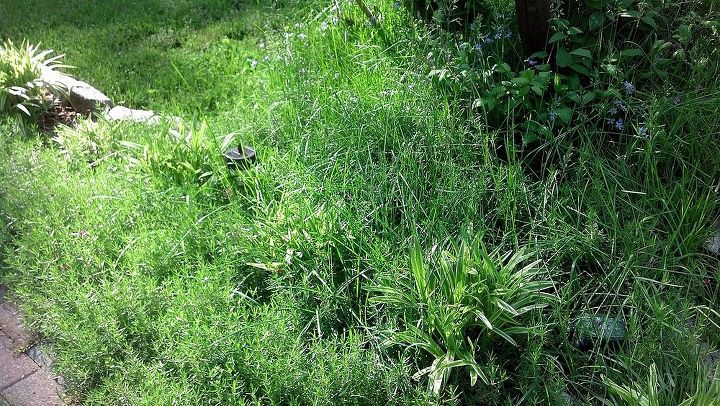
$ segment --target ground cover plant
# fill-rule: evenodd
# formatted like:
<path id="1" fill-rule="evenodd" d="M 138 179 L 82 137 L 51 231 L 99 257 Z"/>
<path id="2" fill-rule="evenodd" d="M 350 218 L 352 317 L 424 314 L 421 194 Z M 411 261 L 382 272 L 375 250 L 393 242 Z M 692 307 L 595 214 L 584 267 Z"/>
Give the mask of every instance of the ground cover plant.
<path id="1" fill-rule="evenodd" d="M 580 2 L 588 7 L 557 7 L 547 51 L 523 56 L 509 1 L 483 1 L 482 16 L 456 25 L 450 11 L 415 20 L 416 5 L 368 0 L 375 24 L 352 2 L 248 2 L 231 0 L 85 3 L 36 0 L 0 4 L 0 37 L 65 52 L 70 73 L 106 91 L 117 103 L 183 116 L 182 126 L 83 121 L 42 134 L 32 121 L 11 112 L 0 120 L 0 281 L 9 286 L 29 322 L 50 347 L 74 397 L 85 404 L 477 404 L 712 404 L 718 400 L 718 374 L 706 356 L 720 346 L 718 305 L 719 259 L 704 248 L 717 228 L 720 180 L 720 112 L 717 6 L 708 1 Z M 256 146 L 259 164 L 248 171 L 227 171 L 220 152 L 235 142 Z M 578 319 L 621 324 L 623 340 L 613 342 L 578 331 Z"/>

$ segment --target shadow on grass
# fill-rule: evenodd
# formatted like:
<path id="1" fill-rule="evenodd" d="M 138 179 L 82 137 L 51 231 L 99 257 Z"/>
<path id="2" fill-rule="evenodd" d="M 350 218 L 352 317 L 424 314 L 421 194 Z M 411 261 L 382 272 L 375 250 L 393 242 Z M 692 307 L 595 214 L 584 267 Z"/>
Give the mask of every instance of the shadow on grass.
<path id="1" fill-rule="evenodd" d="M 102 1 L 76 0 L 61 2 L 50 0 L 29 0 L 0 4 L 0 37 L 19 42 L 26 39 L 32 43 L 41 43 L 43 49 L 53 49 L 66 55 L 64 62 L 75 67 L 69 73 L 96 86 L 109 95 L 117 103 L 139 108 L 184 112 L 217 110 L 238 92 L 236 87 L 243 84 L 227 80 L 228 76 L 243 75 L 259 40 L 268 32 L 280 28 L 283 14 L 291 8 L 277 6 L 272 2 L 225 0 L 182 0 Z M 231 40 L 230 46 L 220 45 L 223 39 Z"/>

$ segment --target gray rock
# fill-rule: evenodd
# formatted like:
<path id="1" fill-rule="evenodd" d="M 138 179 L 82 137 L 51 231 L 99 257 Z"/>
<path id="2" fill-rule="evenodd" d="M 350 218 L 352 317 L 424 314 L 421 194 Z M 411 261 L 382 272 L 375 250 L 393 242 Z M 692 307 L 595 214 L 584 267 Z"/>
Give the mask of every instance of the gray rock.
<path id="1" fill-rule="evenodd" d="M 42 349 L 40 344 L 36 344 L 27 349 L 26 354 L 39 366 L 45 368 L 51 368 L 53 362 L 49 355 Z"/>
<path id="2" fill-rule="evenodd" d="M 57 96 L 62 96 L 66 97 L 69 92 L 70 88 L 80 83 L 81 82 L 71 77 L 54 70 L 50 69 L 46 67 L 41 68 L 41 73 L 40 80 L 50 85 L 55 89 L 52 90 L 57 90 L 62 93 Z"/>
<path id="3" fill-rule="evenodd" d="M 68 99 L 74 110 L 80 113 L 91 113 L 97 110 L 102 110 L 107 108 L 111 108 L 113 104 L 110 98 L 95 88 L 84 82 L 78 82 L 80 83 L 73 86 L 69 89 Z"/>
<path id="4" fill-rule="evenodd" d="M 162 118 L 151 111 L 131 109 L 123 106 L 115 106 L 106 113 L 106 118 L 111 121 L 124 121 L 143 122 L 155 124 Z"/>
<path id="5" fill-rule="evenodd" d="M 709 238 L 705 245 L 705 247 L 708 251 L 714 255 L 716 255 L 720 254 L 720 226 L 717 231 Z"/>
<path id="6" fill-rule="evenodd" d="M 716 350 L 708 353 L 703 360 L 705 364 L 708 369 L 708 379 L 714 379 L 715 376 L 720 365 L 720 350 Z"/>
<path id="7" fill-rule="evenodd" d="M 61 73 L 47 68 L 43 68 L 41 74 L 41 80 L 47 83 L 60 92 L 59 96 L 67 98 L 74 110 L 80 113 L 91 113 L 99 109 L 104 109 L 111 108 L 113 104 L 110 98 L 92 86 L 85 82 L 77 80 Z"/>
<path id="8" fill-rule="evenodd" d="M 565 403 L 564 405 L 567 406 L 581 406 L 582 404 L 581 402 L 565 391 L 564 390 L 561 394 L 561 395 Z"/>

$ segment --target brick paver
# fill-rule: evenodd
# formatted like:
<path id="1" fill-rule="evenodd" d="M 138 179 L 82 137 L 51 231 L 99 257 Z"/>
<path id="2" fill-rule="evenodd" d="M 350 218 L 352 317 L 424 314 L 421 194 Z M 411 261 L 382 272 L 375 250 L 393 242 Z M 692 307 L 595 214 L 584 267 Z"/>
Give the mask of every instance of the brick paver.
<path id="1" fill-rule="evenodd" d="M 36 360 L 47 361 L 38 346 L 33 346 L 34 340 L 32 335 L 24 328 L 18 309 L 8 302 L 1 302 L 4 289 L 0 284 L 0 406 L 57 406 L 66 405 L 61 396 L 63 392 L 62 386 L 58 384 L 49 370 L 39 365 L 25 352 L 29 350 Z"/>
<path id="2" fill-rule="evenodd" d="M 58 394 L 62 393 L 62 388 L 55 382 L 51 378 L 44 369 L 39 371 L 3 390 L 0 394 L 11 406 L 66 406 Z"/>
<path id="3" fill-rule="evenodd" d="M 11 343 L 8 337 L 0 332 L 0 392 L 21 380 L 31 375 L 39 369 L 38 365 L 31 360 L 27 355 L 15 352 L 6 346 Z"/>
<path id="4" fill-rule="evenodd" d="M 8 302 L 0 304 L 0 330 L 6 334 L 12 341 L 12 348 L 14 351 L 21 352 L 26 350 L 31 347 L 35 340 L 31 333 L 23 326 L 19 308 Z"/>

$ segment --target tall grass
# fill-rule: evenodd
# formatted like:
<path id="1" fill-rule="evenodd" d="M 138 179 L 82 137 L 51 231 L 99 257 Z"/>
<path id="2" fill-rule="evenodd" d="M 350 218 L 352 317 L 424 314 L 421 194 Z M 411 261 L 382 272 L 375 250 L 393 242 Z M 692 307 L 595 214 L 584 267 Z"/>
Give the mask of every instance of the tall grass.
<path id="1" fill-rule="evenodd" d="M 643 108 L 650 136 L 612 133 L 580 117 L 533 151 L 515 142 L 525 117 L 510 113 L 498 128 L 468 108 L 484 89 L 447 86 L 430 73 L 427 54 L 440 55 L 456 40 L 439 40 L 387 1 L 371 5 L 382 15 L 381 29 L 368 26 L 361 11 L 343 2 L 339 11 L 312 2 L 301 9 L 221 1 L 204 4 L 187 1 L 128 7 L 122 13 L 144 17 L 129 25 L 119 24 L 113 3 L 95 10 L 98 23 L 83 19 L 76 23 L 99 34 L 86 50 L 79 46 L 80 27 L 62 23 L 79 11 L 63 7 L 52 18 L 55 24 L 2 27 L 2 36 L 25 36 L 68 53 L 67 61 L 123 103 L 184 114 L 186 126 L 95 123 L 59 131 L 64 143 L 54 143 L 12 119 L 4 119 L 0 133 L 0 238 L 4 250 L 2 274 L 32 325 L 55 350 L 58 367 L 79 399 L 90 404 L 559 404 L 569 397 L 587 404 L 622 402 L 617 388 L 646 387 L 651 364 L 663 379 L 658 398 L 667 403 L 686 399 L 707 377 L 703 355 L 717 345 L 718 259 L 707 254 L 702 245 L 716 228 L 720 166 L 717 66 L 698 72 L 689 80 L 638 89 L 631 102 Z M 577 317 L 608 313 L 626 321 L 629 337 L 617 347 L 598 343 L 589 353 L 577 349 L 568 333 Z M 510 287 L 531 283 L 511 272 L 541 262 L 537 278 L 551 280 L 558 299 L 545 308 L 519 313 L 530 302 L 511 303 Z M 245 172 L 227 172 L 220 154 L 231 140 L 253 145 L 259 153 L 259 165 Z M 448 375 L 422 373 L 453 346 L 472 350 L 463 364 L 447 358 Z M 484 313 L 461 328 L 441 324 L 454 311 L 467 316 L 469 306 Z M 107 64 L 93 63 L 113 46 L 127 57 Z M 488 378 L 472 385 L 473 362 L 481 363 Z M 19 5 L 2 5 L 2 15 L 21 16 Z M 519 45 L 511 40 L 490 51 L 497 55 Z M 525 252 L 510 263 L 497 252 Z M 439 265 L 433 247 L 450 248 Z M 464 240 L 481 241 L 486 250 L 460 244 Z M 430 352 L 425 334 L 439 345 Z M 419 281 L 435 278 L 436 290 Z M 133 43 L 115 42 L 116 36 L 133 39 Z M 63 37 L 68 48 L 52 44 Z M 444 381 L 433 386 L 427 375 Z M 163 64 L 148 63 L 161 54 Z"/>

